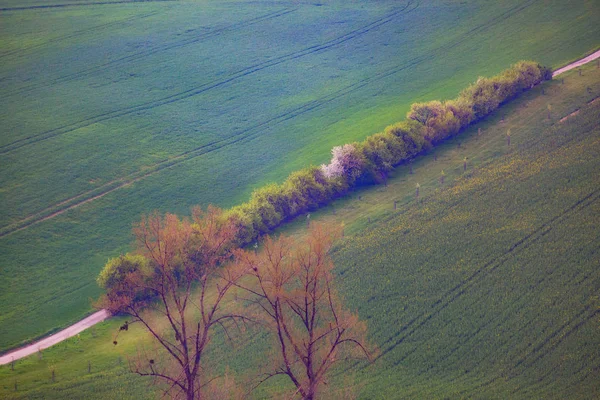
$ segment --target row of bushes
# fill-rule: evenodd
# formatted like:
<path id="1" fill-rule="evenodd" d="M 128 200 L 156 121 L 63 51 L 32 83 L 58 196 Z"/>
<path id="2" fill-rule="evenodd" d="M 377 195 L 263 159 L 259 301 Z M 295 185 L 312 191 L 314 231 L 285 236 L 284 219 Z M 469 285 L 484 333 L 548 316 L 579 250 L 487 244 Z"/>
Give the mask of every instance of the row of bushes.
<path id="1" fill-rule="evenodd" d="M 385 128 L 384 132 L 371 135 L 361 142 L 334 147 L 330 164 L 317 167 L 310 167 L 293 173 L 281 184 L 271 184 L 254 191 L 249 201 L 227 211 L 224 216 L 234 222 L 239 230 L 237 241 L 242 245 L 251 243 L 261 235 L 267 233 L 283 222 L 308 211 L 316 209 L 345 194 L 356 185 L 385 182 L 387 173 L 398 165 L 409 161 L 432 146 L 457 133 L 470 124 L 487 116 L 503 103 L 552 76 L 551 70 L 534 62 L 522 61 L 492 78 L 482 78 L 461 92 L 457 98 L 443 102 L 435 101 L 412 104 L 406 120 Z"/>

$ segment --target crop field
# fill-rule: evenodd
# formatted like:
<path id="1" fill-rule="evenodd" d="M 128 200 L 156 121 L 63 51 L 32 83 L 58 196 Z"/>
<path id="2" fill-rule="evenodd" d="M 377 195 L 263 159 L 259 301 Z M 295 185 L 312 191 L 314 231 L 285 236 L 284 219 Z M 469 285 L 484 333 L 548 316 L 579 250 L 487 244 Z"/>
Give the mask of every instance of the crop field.
<path id="1" fill-rule="evenodd" d="M 371 365 L 360 364 L 338 371 L 330 386 L 354 385 L 361 398 L 597 398 L 599 391 L 600 314 L 599 225 L 600 101 L 600 71 L 595 64 L 583 67 L 581 76 L 574 70 L 531 91 L 416 162 L 411 175 L 406 167 L 398 168 L 386 187 L 371 187 L 335 202 L 333 206 L 312 214 L 311 219 L 331 223 L 346 222 L 346 237 L 335 250 L 337 281 L 349 307 L 367 321 L 371 338 L 379 347 L 382 355 Z M 123 319 L 109 320 L 38 355 L 16 362 L 14 372 L 9 365 L 0 367 L 0 398 L 143 398 L 152 395 L 144 380 L 127 372 L 126 357 L 147 340 L 136 326 L 113 347 L 112 341 Z M 231 350 L 222 346 L 222 338 L 216 338 L 209 357 L 221 371 L 227 365 L 242 377 L 253 374 L 268 343 L 261 334 L 249 334 L 246 342 Z M 285 382 L 274 382 L 255 394 L 257 398 L 269 397 Z M 304 220 L 284 227 L 286 232 L 299 235 L 306 229 Z M 415 200 L 415 182 L 421 182 L 420 200 Z M 447 171 L 445 184 L 439 183 L 440 169 Z M 506 130 L 511 129 L 511 147 L 506 142 Z M 467 172 L 463 172 L 463 157 L 469 158 Z M 50 381 L 53 369 L 57 380 Z M 547 104 L 552 105 L 549 119 Z"/>
<path id="2" fill-rule="evenodd" d="M 257 2 L 236 1 L 48 2 L 2 0 L 0 7 L 0 121 L 0 349 L 6 349 L 79 319 L 91 309 L 89 299 L 99 295 L 94 279 L 107 258 L 129 249 L 131 223 L 153 208 L 186 214 L 191 205 L 213 203 L 227 208 L 245 199 L 253 188 L 270 181 L 279 181 L 298 167 L 327 160 L 331 146 L 366 136 L 403 117 L 411 101 L 451 97 L 479 75 L 491 75 L 526 57 L 555 67 L 577 57 L 598 45 L 600 8 L 597 0 L 566 4 L 562 1 L 440 2 L 399 1 Z"/>
<path id="3" fill-rule="evenodd" d="M 600 185 L 597 173 L 600 166 L 600 106 L 596 104 L 560 126 L 554 126 L 523 142 L 520 148 L 497 162 L 469 172 L 454 186 L 429 197 L 344 243 L 336 257 L 349 301 L 369 323 L 372 333 L 381 347 L 382 354 L 375 371 L 366 369 L 362 377 L 367 383 L 363 393 L 366 398 L 391 398 L 402 392 L 401 397 L 432 398 L 596 398 L 600 392 L 600 301 L 599 297 Z"/>

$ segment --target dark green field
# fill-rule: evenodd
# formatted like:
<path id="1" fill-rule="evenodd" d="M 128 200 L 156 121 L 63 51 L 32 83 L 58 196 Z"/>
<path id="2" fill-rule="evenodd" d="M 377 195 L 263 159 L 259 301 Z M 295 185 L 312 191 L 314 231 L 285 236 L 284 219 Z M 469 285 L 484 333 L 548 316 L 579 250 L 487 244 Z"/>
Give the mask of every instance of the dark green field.
<path id="1" fill-rule="evenodd" d="M 366 319 L 384 354 L 376 365 L 360 377 L 369 382 L 363 394 L 367 398 L 391 398 L 400 393 L 402 398 L 596 398 L 600 393 L 600 248 L 600 181 L 597 176 L 600 165 L 600 105 L 596 105 L 570 120 L 542 131 L 522 143 L 519 149 L 495 163 L 467 173 L 455 186 L 432 196 L 344 243 L 336 256 L 349 302 Z"/>
<path id="2" fill-rule="evenodd" d="M 334 391 L 342 385 L 355 386 L 360 398 L 492 398 L 595 399 L 600 392 L 600 247 L 600 181 L 597 174 L 600 167 L 600 105 L 600 93 L 600 68 L 587 64 L 581 77 L 575 70 L 564 75 L 564 79 L 546 83 L 519 98 L 416 162 L 412 176 L 405 167 L 398 168 L 386 187 L 370 187 L 337 202 L 335 215 L 330 208 L 312 214 L 311 219 L 337 224 L 346 222 L 346 236 L 334 253 L 338 283 L 349 307 L 367 321 L 371 338 L 380 347 L 381 355 L 373 364 L 338 369 L 327 390 Z M 32 356 L 17 362 L 13 372 L 8 365 L 0 368 L 0 398 L 146 398 L 152 395 L 145 381 L 127 372 L 126 357 L 147 340 L 135 327 L 113 347 L 112 340 L 123 320 L 111 320 L 43 352 L 42 358 Z M 261 334 L 250 333 L 239 347 L 227 351 L 218 336 L 209 355 L 217 371 L 227 364 L 242 377 L 253 377 L 268 345 Z M 256 398 L 269 398 L 286 383 L 279 380 L 255 393 Z M 304 221 L 286 226 L 288 232 L 301 235 L 305 228 Z M 414 182 L 421 182 L 421 200 L 414 200 Z M 444 187 L 438 181 L 441 168 L 447 172 Z M 461 170 L 464 156 L 470 161 L 466 174 Z M 511 147 L 506 142 L 506 130 L 511 129 Z M 56 371 L 56 383 L 50 381 L 52 370 Z M 553 109 L 548 120 L 547 104 Z M 397 200 L 398 210 L 391 206 Z"/>
<path id="3" fill-rule="evenodd" d="M 156 208 L 185 214 L 192 204 L 230 206 L 246 199 L 252 188 L 269 181 L 281 181 L 291 170 L 327 159 L 330 146 L 362 138 L 403 117 L 408 105 L 416 100 L 451 97 L 479 75 L 491 75 L 526 57 L 556 67 L 598 46 L 600 8 L 597 0 L 570 4 L 560 1 L 447 1 L 309 2 L 181 1 L 93 3 L 84 1 L 67 3 L 2 1 L 0 7 L 0 89 L 0 205 L 0 349 L 5 349 L 78 319 L 90 310 L 89 299 L 99 295 L 94 279 L 107 258 L 128 250 L 130 226 L 141 214 Z"/>

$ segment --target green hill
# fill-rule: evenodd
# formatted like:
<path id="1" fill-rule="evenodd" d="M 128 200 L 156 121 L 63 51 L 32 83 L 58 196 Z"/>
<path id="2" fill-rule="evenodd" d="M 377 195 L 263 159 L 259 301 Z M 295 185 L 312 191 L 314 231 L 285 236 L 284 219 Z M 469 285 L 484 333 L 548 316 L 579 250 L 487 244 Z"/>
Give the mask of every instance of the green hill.
<path id="1" fill-rule="evenodd" d="M 343 385 L 354 385 L 361 398 L 596 398 L 600 390 L 599 379 L 600 312 L 598 255 L 600 190 L 597 174 L 600 164 L 600 71 L 595 64 L 583 67 L 581 76 L 574 70 L 533 90 L 460 135 L 459 141 L 449 141 L 415 163 L 413 175 L 404 167 L 398 168 L 386 187 L 368 187 L 312 215 L 310 219 L 332 223 L 346 222 L 346 236 L 335 249 L 337 281 L 349 307 L 367 321 L 371 338 L 381 348 L 381 356 L 372 364 L 340 368 L 328 386 L 332 390 Z M 111 345 L 121 320 L 112 320 L 43 352 L 42 358 L 34 356 L 17 362 L 13 372 L 9 366 L 0 367 L 0 396 L 8 398 L 145 398 L 151 395 L 145 380 L 127 372 L 126 357 L 147 340 L 138 330 L 119 337 L 119 346 Z M 268 345 L 262 335 L 250 335 L 244 345 L 228 350 L 217 337 L 211 355 L 218 370 L 228 365 L 239 375 L 252 375 Z M 284 382 L 279 381 L 254 394 L 259 398 L 270 397 Z M 302 235 L 306 222 L 299 221 L 284 228 L 290 233 Z M 415 182 L 421 182 L 420 199 L 415 199 Z M 439 180 L 441 170 L 447 171 L 444 186 Z M 506 131 L 511 129 L 511 146 L 507 146 Z M 463 158 L 468 158 L 467 171 L 463 171 Z M 51 370 L 56 370 L 56 382 L 51 381 Z"/>
<path id="2" fill-rule="evenodd" d="M 5 0 L 1 6 L 0 78 L 0 210 L 0 350 L 81 318 L 90 308 L 88 299 L 100 293 L 93 279 L 108 258 L 128 249 L 130 225 L 142 213 L 155 209 L 186 214 L 191 205 L 212 203 L 227 207 L 246 199 L 252 188 L 269 181 L 280 181 L 290 172 L 308 164 L 325 162 L 332 146 L 364 137 L 403 117 L 410 102 L 451 97 L 479 75 L 491 75 L 526 57 L 556 67 L 598 45 L 600 10 L 598 1 L 567 3 L 560 1 L 377 1 L 283 2 L 249 1 L 45 2 Z"/>

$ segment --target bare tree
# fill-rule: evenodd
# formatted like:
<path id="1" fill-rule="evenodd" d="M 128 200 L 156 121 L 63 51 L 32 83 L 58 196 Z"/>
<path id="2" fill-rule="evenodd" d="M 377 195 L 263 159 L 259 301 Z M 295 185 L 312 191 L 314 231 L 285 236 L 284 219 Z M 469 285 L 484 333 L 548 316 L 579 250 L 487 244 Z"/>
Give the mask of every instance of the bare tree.
<path id="1" fill-rule="evenodd" d="M 338 361 L 350 358 L 371 358 L 366 345 L 366 324 L 358 316 L 343 308 L 342 303 L 333 286 L 333 265 L 329 252 L 335 238 L 339 237 L 340 229 L 330 230 L 318 224 L 313 224 L 306 239 L 295 245 L 290 239 L 283 236 L 276 240 L 267 237 L 264 242 L 264 250 L 259 253 L 240 251 L 236 254 L 238 262 L 252 271 L 253 282 L 242 287 L 251 294 L 251 301 L 258 305 L 260 312 L 273 334 L 275 342 L 272 364 L 275 368 L 266 373 L 257 386 L 275 375 L 286 375 L 296 387 L 295 395 L 299 395 L 304 399 L 315 399 L 320 386 L 325 382 L 328 371 Z"/>
<path id="2" fill-rule="evenodd" d="M 216 377 L 209 377 L 204 367 L 202 356 L 217 326 L 229 337 L 230 328 L 246 322 L 248 318 L 241 314 L 224 305 L 227 294 L 243 275 L 243 271 L 234 266 L 226 268 L 220 265 L 231 256 L 231 244 L 235 233 L 233 228 L 222 221 L 220 210 L 210 207 L 204 213 L 198 208 L 193 210 L 192 220 L 181 219 L 170 213 L 163 217 L 156 213 L 142 219 L 134 228 L 134 234 L 137 240 L 137 255 L 129 258 L 138 261 L 137 267 L 121 268 L 117 278 L 113 280 L 102 303 L 112 311 L 124 313 L 133 317 L 132 322 L 140 322 L 155 341 L 154 349 L 141 351 L 130 362 L 131 369 L 139 375 L 153 377 L 165 387 L 165 393 L 174 398 L 202 399 L 202 391 Z M 120 329 L 127 330 L 127 324 Z"/>

